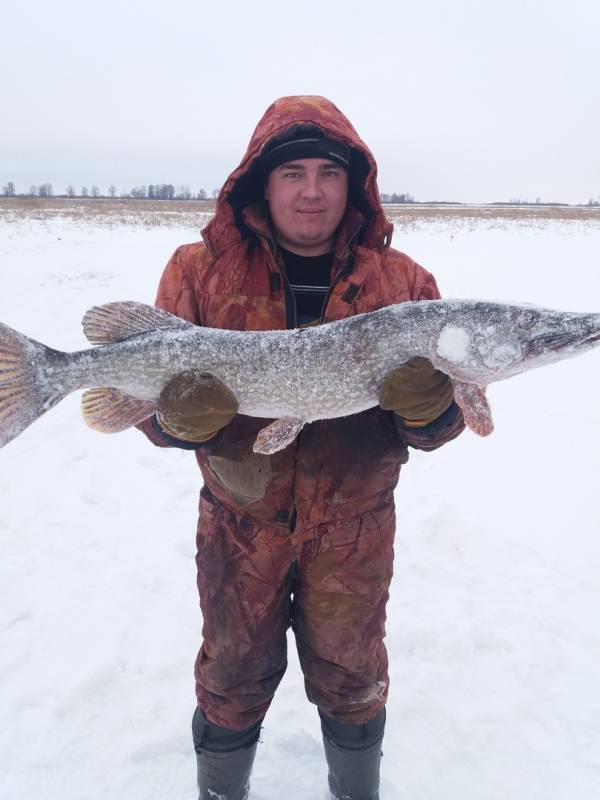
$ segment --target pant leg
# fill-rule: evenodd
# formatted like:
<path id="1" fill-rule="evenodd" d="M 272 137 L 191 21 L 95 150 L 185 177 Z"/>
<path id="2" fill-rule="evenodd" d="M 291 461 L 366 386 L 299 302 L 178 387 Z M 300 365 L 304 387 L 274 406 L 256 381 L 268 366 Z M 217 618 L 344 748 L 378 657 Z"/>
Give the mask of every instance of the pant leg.
<path id="1" fill-rule="evenodd" d="M 385 705 L 389 685 L 387 653 L 384 645 L 385 627 L 385 610 L 392 576 L 395 523 L 393 499 L 390 495 L 389 500 L 372 510 L 352 519 L 319 526 L 317 537 L 303 546 L 298 563 L 298 575 L 292 613 L 293 625 L 308 698 L 327 716 L 342 723 L 361 724 L 373 718 Z"/>
<path id="2" fill-rule="evenodd" d="M 197 703 L 210 723 L 235 731 L 247 729 L 263 718 L 287 666 L 286 631 L 290 624 L 290 569 L 293 557 L 289 540 L 252 524 L 245 518 L 240 518 L 221 505 L 204 489 L 201 495 L 197 540 L 197 570 L 200 604 L 203 615 L 203 643 L 195 664 Z"/>

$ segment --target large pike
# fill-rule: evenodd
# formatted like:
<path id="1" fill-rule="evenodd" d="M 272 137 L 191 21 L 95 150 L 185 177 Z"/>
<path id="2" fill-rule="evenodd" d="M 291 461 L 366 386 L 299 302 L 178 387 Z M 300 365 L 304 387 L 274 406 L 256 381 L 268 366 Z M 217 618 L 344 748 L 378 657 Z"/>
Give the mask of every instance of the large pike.
<path id="1" fill-rule="evenodd" d="M 403 303 L 339 321 L 302 329 L 244 332 L 199 327 L 156 308 L 133 302 L 120 302 L 92 308 L 83 316 L 84 333 L 96 347 L 72 353 L 57 352 L 0 324 L 0 447 L 8 443 L 45 412 L 74 390 L 90 387 L 82 397 L 83 416 L 90 427 L 107 432 L 122 431 L 154 413 L 161 390 L 174 375 L 187 369 L 213 373 L 234 392 L 239 404 L 239 413 L 275 420 L 260 431 L 253 449 L 268 454 L 289 445 L 307 422 L 359 413 L 377 404 L 379 390 L 387 374 L 414 356 L 424 357 L 452 377 L 456 401 L 463 411 L 467 425 L 479 435 L 488 435 L 494 427 L 484 390 L 488 384 L 549 363 L 577 355 L 600 343 L 600 314 L 578 314 L 528 306 L 465 300 L 441 300 Z"/>

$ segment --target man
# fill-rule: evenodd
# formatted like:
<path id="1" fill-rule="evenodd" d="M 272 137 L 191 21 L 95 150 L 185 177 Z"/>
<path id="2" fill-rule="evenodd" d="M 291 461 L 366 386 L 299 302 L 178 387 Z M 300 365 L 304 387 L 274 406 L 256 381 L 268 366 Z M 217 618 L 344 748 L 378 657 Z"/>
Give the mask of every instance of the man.
<path id="1" fill-rule="evenodd" d="M 197 541 L 198 586 L 204 623 L 203 642 L 195 667 L 197 703 L 193 724 L 200 798 L 246 799 L 249 779 L 262 721 L 286 666 L 286 629 L 294 630 L 308 698 L 319 708 L 332 797 L 348 800 L 377 800 L 388 685 L 387 658 L 384 643 L 385 606 L 392 573 L 394 521 L 393 491 L 410 446 L 430 451 L 461 433 L 463 418 L 453 399 L 451 381 L 423 359 L 415 359 L 389 375 L 380 391 L 380 406 L 350 417 L 316 422 L 305 427 L 293 444 L 271 456 L 253 453 L 252 443 L 265 421 L 239 415 L 234 394 L 211 374 L 181 373 L 162 392 L 157 415 L 140 426 L 156 445 L 194 449 L 203 475 Z M 377 193 L 375 160 L 349 122 L 333 104 L 321 97 L 286 97 L 275 102 L 260 121 L 240 165 L 227 180 L 217 200 L 215 215 L 203 232 L 203 242 L 179 247 L 167 266 L 159 286 L 157 305 L 194 323 L 236 330 L 271 330 L 326 322 L 400 302 L 440 297 L 433 277 L 408 257 L 390 248 L 392 226 L 386 221 Z"/>

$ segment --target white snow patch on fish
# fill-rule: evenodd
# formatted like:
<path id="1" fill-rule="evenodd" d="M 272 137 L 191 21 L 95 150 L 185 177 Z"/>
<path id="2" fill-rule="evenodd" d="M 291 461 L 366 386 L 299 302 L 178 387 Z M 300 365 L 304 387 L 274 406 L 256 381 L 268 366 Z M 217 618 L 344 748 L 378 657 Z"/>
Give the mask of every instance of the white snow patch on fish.
<path id="1" fill-rule="evenodd" d="M 42 414 L 74 390 L 87 389 L 82 398 L 83 418 L 93 429 L 116 433 L 154 414 L 162 388 L 177 374 L 188 369 L 211 373 L 228 386 L 236 396 L 241 414 L 275 420 L 260 431 L 254 446 L 256 452 L 273 453 L 289 445 L 305 424 L 321 419 L 341 417 L 360 412 L 377 405 L 380 387 L 390 372 L 415 356 L 425 357 L 452 378 L 455 398 L 469 427 L 478 435 L 488 435 L 494 428 L 485 390 L 488 384 L 545 364 L 577 355 L 600 343 L 600 314 L 578 314 L 522 305 L 470 300 L 439 300 L 401 303 L 339 321 L 301 329 L 270 331 L 232 331 L 198 326 L 151 306 L 133 302 L 118 302 L 92 308 L 83 318 L 84 331 L 94 348 L 72 353 L 55 351 L 0 324 L 0 447 L 11 441 Z"/>
<path id="2" fill-rule="evenodd" d="M 439 337 L 437 345 L 437 354 L 448 361 L 456 363 L 463 361 L 467 357 L 469 346 L 469 335 L 465 329 L 447 325 L 442 331 Z"/>

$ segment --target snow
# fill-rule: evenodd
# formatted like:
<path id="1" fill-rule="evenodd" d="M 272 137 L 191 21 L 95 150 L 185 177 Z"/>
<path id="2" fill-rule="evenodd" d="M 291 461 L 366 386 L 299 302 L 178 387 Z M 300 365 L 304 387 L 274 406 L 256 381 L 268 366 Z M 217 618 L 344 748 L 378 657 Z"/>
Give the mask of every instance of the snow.
<path id="1" fill-rule="evenodd" d="M 455 363 L 466 360 L 469 350 L 470 338 L 468 332 L 463 328 L 450 325 L 446 325 L 442 330 L 437 343 L 437 353 L 441 357 Z"/>
<path id="2" fill-rule="evenodd" d="M 399 483 L 395 573 L 388 610 L 387 640 L 392 679 L 382 773 L 382 800 L 568 800 L 600 797 L 600 628 L 600 507 L 597 500 L 600 469 L 600 356 L 597 351 L 493 385 L 488 389 L 497 430 L 485 440 L 468 433 L 435 453 L 413 453 Z M 195 588 L 194 537 L 199 481 L 193 455 L 154 448 L 135 430 L 108 437 L 89 430 L 81 421 L 78 396 L 70 396 L 0 452 L 1 540 L 0 589 L 0 799 L 42 796 L 50 800 L 174 800 L 194 797 L 195 769 L 190 730 L 194 701 L 192 668 L 202 629 Z M 198 238 L 195 230 L 107 226 L 44 218 L 0 222 L 1 321 L 53 347 L 72 350 L 86 346 L 79 321 L 88 307 L 115 300 L 151 302 L 163 264 L 178 244 Z M 600 230 L 597 223 L 495 224 L 484 221 L 418 224 L 396 232 L 394 244 L 434 272 L 445 296 L 512 300 L 574 311 L 600 311 Z M 253 800 L 324 800 L 326 773 L 316 710 L 307 701 L 290 633 L 290 666 L 266 720 L 253 777 Z"/>

